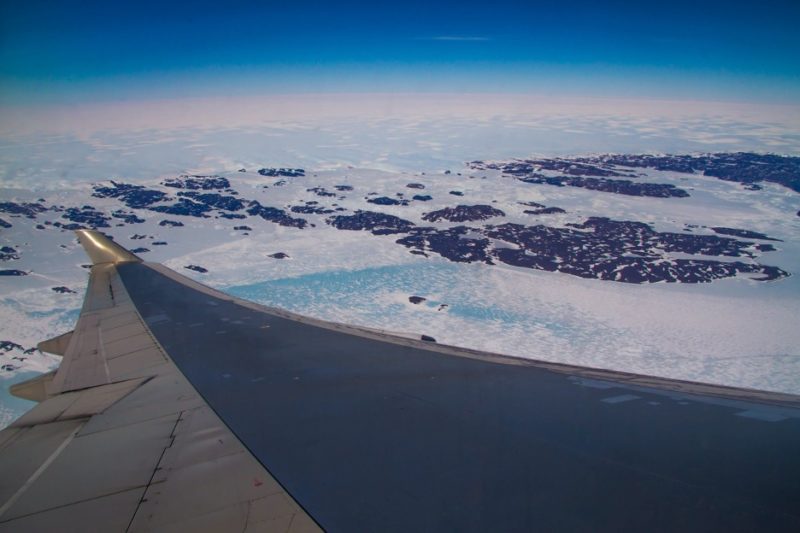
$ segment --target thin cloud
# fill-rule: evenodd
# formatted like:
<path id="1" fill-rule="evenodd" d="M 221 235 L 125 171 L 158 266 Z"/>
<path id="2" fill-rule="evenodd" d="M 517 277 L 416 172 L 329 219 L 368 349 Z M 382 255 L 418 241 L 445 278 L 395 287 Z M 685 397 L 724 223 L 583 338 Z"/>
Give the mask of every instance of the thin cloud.
<path id="1" fill-rule="evenodd" d="M 467 42 L 484 42 L 492 40 L 488 37 L 478 36 L 450 36 L 446 35 L 444 36 L 436 36 L 430 37 L 418 38 L 418 40 L 439 41 Z"/>

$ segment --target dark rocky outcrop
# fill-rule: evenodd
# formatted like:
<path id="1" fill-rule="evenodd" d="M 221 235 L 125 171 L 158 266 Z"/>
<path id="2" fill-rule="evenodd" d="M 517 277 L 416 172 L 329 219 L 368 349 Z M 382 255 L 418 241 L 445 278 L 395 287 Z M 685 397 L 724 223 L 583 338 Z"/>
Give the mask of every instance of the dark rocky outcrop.
<path id="1" fill-rule="evenodd" d="M 247 213 L 253 216 L 259 216 L 264 219 L 278 224 L 282 226 L 291 227 L 302 229 L 306 227 L 308 223 L 306 219 L 292 217 L 282 210 L 278 208 L 263 206 L 257 201 L 252 201 L 247 209 Z"/>
<path id="2" fill-rule="evenodd" d="M 341 230 L 368 230 L 377 235 L 405 233 L 415 226 L 412 222 L 388 214 L 366 211 L 358 211 L 352 215 L 341 215 L 330 217 L 325 221 L 330 225 Z"/>
<path id="3" fill-rule="evenodd" d="M 122 210 L 116 210 L 110 215 L 114 218 L 122 220 L 126 224 L 133 224 L 144 223 L 145 219 L 139 217 L 133 213 L 127 213 Z"/>
<path id="4" fill-rule="evenodd" d="M 515 175 L 525 175 L 544 170 L 558 172 L 562 174 L 573 176 L 614 177 L 627 175 L 609 168 L 604 168 L 594 162 L 590 164 L 582 159 L 571 159 L 555 158 L 553 159 L 536 159 L 514 160 L 497 163 L 485 163 L 481 161 L 473 161 L 468 165 L 474 169 L 502 169 L 504 173 Z"/>
<path id="5" fill-rule="evenodd" d="M 218 190 L 229 189 L 231 185 L 228 179 L 218 176 L 207 176 L 195 175 L 191 176 L 183 175 L 178 178 L 173 178 L 165 180 L 162 184 L 168 187 L 191 190 Z"/>
<path id="6" fill-rule="evenodd" d="M 81 208 L 67 208 L 61 218 L 68 220 L 77 224 L 81 224 L 93 229 L 102 228 L 109 228 L 111 218 L 101 212 L 96 210 L 91 206 L 84 206 Z M 61 226 L 64 229 L 73 229 L 72 225 Z M 82 229 L 82 226 L 74 229 Z"/>
<path id="7" fill-rule="evenodd" d="M 688 192 L 671 184 L 647 183 L 642 183 L 625 180 L 583 177 L 547 176 L 539 174 L 532 174 L 518 179 L 526 183 L 555 185 L 561 187 L 567 186 L 576 187 L 599 191 L 632 196 L 638 196 L 662 198 L 677 197 L 689 197 Z"/>
<path id="8" fill-rule="evenodd" d="M 384 196 L 380 197 L 372 198 L 367 198 L 367 202 L 378 205 L 407 205 L 409 204 L 408 200 L 400 200 Z"/>
<path id="9" fill-rule="evenodd" d="M 781 240 L 769 237 L 765 234 L 749 230 L 721 227 L 711 227 L 710 229 L 718 234 L 727 235 L 749 239 L 754 239 L 775 241 L 782 242 Z"/>
<path id="10" fill-rule="evenodd" d="M 707 235 L 687 235 L 682 233 L 656 232 L 647 224 L 630 221 L 614 221 L 607 218 L 593 217 L 582 224 L 574 224 L 569 228 L 553 228 L 541 225 L 527 226 L 508 224 L 486 228 L 485 235 L 513 244 L 515 248 L 497 248 L 493 253 L 500 261 L 517 266 L 562 272 L 581 277 L 636 283 L 664 281 L 694 283 L 705 282 L 742 273 L 761 273 L 761 281 L 781 278 L 789 274 L 778 268 L 751 263 L 693 259 L 669 259 L 663 252 L 673 252 L 711 256 L 736 257 L 754 257 L 749 249 L 754 243 Z"/>
<path id="11" fill-rule="evenodd" d="M 206 205 L 209 209 L 213 208 L 228 211 L 238 211 L 244 209 L 245 203 L 241 200 L 232 196 L 228 196 L 217 193 L 201 193 L 193 191 L 187 192 L 179 192 L 178 195 L 182 197 L 186 197 L 190 198 L 194 201 Z"/>
<path id="12" fill-rule="evenodd" d="M 335 210 L 322 207 L 318 206 L 308 205 L 302 206 L 292 206 L 290 209 L 291 212 L 301 214 L 330 214 L 335 212 Z"/>
<path id="13" fill-rule="evenodd" d="M 754 259 L 757 253 L 775 250 L 771 245 L 712 235 L 701 235 L 655 231 L 649 224 L 632 221 L 617 221 L 601 217 L 593 217 L 580 224 L 570 224 L 566 227 L 531 226 L 509 223 L 477 229 L 460 226 L 443 230 L 428 227 L 411 229 L 396 242 L 411 249 L 412 253 L 425 256 L 434 252 L 454 262 L 483 262 L 491 265 L 494 259 L 515 266 L 564 273 L 580 277 L 630 283 L 677 282 L 702 283 L 739 274 L 755 274 L 757 281 L 777 280 L 790 274 L 779 268 L 752 262 L 707 259 L 709 257 Z M 704 257 L 682 259 L 669 258 L 669 253 L 691 254 Z"/>
<path id="14" fill-rule="evenodd" d="M 506 175 L 513 176 L 526 183 L 552 185 L 561 187 L 568 186 L 625 195 L 665 198 L 674 197 L 688 197 L 690 193 L 671 184 L 636 182 L 626 179 L 611 179 L 610 176 L 637 177 L 631 173 L 624 174 L 612 169 L 601 167 L 610 165 L 600 160 L 587 164 L 587 159 L 541 159 L 537 160 L 516 160 L 486 163 L 482 161 L 474 161 L 469 164 L 471 168 L 482 170 L 498 170 Z M 544 170 L 560 172 L 560 175 L 545 175 L 540 172 Z"/>
<path id="15" fill-rule="evenodd" d="M 454 262 L 483 262 L 489 264 L 493 264 L 490 254 L 490 240 L 481 236 L 469 236 L 474 233 L 473 229 L 461 225 L 443 230 L 437 230 L 433 228 L 417 228 L 410 231 L 409 235 L 398 240 L 395 242 L 418 252 L 434 252 Z"/>
<path id="16" fill-rule="evenodd" d="M 739 182 L 751 190 L 761 189 L 756 184 L 763 182 L 776 183 L 800 193 L 800 157 L 791 157 L 772 154 L 763 154 L 743 152 L 735 153 L 716 153 L 701 155 L 606 155 L 593 158 L 591 160 L 613 165 L 634 168 L 651 168 L 656 170 L 686 173 L 700 173 L 727 181 Z"/>
<path id="17" fill-rule="evenodd" d="M 17 350 L 23 352 L 25 351 L 24 347 L 14 342 L 6 340 L 0 340 L 0 350 L 6 353 L 13 350 Z"/>
<path id="18" fill-rule="evenodd" d="M 51 290 L 57 293 L 64 294 L 73 294 L 76 292 L 75 291 L 67 287 L 63 286 L 59 286 L 55 287 L 52 287 Z"/>
<path id="19" fill-rule="evenodd" d="M 0 249 L 0 261 L 17 260 L 19 259 L 19 252 L 15 248 L 8 246 L 2 246 Z"/>
<path id="20" fill-rule="evenodd" d="M 530 210 L 524 210 L 525 214 L 535 215 L 554 214 L 567 213 L 564 209 L 557 207 L 541 207 L 541 208 Z"/>
<path id="21" fill-rule="evenodd" d="M 305 176 L 305 170 L 301 168 L 262 168 L 258 170 L 258 174 L 269 177 L 301 177 Z"/>
<path id="22" fill-rule="evenodd" d="M 323 197 L 337 197 L 336 193 L 328 191 L 323 187 L 314 187 L 306 189 L 306 192 L 312 192 L 318 196 Z"/>
<path id="23" fill-rule="evenodd" d="M 436 222 L 442 220 L 453 222 L 460 222 L 481 220 L 485 220 L 494 217 L 505 216 L 505 212 L 487 205 L 459 205 L 453 208 L 444 208 L 440 210 L 430 212 L 425 214 L 422 218 L 429 222 Z"/>
<path id="24" fill-rule="evenodd" d="M 151 207 L 149 209 L 156 212 L 173 215 L 190 216 L 200 218 L 208 218 L 207 213 L 212 210 L 212 207 L 204 203 L 197 202 L 186 198 L 180 198 L 176 203 L 169 205 L 162 205 Z"/>
<path id="25" fill-rule="evenodd" d="M 0 212 L 6 213 L 12 215 L 21 215 L 31 219 L 35 219 L 37 214 L 41 213 L 49 209 L 40 203 L 13 202 L 7 201 L 9 202 L 0 202 Z M 11 227 L 10 223 L 9 225 L 2 227 Z"/>
<path id="26" fill-rule="evenodd" d="M 137 209 L 146 208 L 156 203 L 171 199 L 168 195 L 161 191 L 145 188 L 144 186 L 121 183 L 111 181 L 112 186 L 94 186 L 92 196 L 99 198 L 116 198 L 122 201 L 127 207 Z"/>

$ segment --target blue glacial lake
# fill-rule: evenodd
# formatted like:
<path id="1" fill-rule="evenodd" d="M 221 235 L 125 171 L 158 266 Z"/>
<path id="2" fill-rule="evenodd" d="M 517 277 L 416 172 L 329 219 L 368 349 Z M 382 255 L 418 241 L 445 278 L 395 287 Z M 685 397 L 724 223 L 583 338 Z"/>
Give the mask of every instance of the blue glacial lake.
<path id="1" fill-rule="evenodd" d="M 534 309 L 509 309 L 490 295 L 493 280 L 486 279 L 486 267 L 440 262 L 425 262 L 348 271 L 330 271 L 225 288 L 226 293 L 263 304 L 325 319 L 337 320 L 336 310 L 345 309 L 364 319 L 362 323 L 368 322 L 385 327 L 389 318 L 411 313 L 423 306 L 437 311 L 443 303 L 449 316 L 479 323 L 491 322 L 517 328 L 524 327 L 545 327 L 554 335 L 569 335 L 569 329 L 565 324 L 544 312 Z M 426 301 L 416 306 L 409 307 L 407 297 L 413 295 L 425 297 Z"/>

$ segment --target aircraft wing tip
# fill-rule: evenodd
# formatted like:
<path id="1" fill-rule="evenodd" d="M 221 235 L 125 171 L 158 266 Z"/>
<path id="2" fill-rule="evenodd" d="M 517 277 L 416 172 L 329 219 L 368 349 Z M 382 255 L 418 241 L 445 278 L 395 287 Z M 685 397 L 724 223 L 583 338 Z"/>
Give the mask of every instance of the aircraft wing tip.
<path id="1" fill-rule="evenodd" d="M 75 231 L 80 243 L 94 264 L 132 262 L 142 262 L 142 259 L 123 247 L 116 243 L 108 236 L 99 231 L 82 229 Z"/>

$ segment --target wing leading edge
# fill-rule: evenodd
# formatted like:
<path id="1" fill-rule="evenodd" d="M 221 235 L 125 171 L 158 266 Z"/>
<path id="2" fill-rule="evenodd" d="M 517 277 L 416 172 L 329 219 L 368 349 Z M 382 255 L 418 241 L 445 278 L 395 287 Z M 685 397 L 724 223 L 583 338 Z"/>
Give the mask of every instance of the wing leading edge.
<path id="1" fill-rule="evenodd" d="M 95 263 L 81 316 L 73 333 L 42 344 L 65 356 L 59 370 L 20 387 L 19 392 L 45 400 L 0 435 L 0 530 L 31 530 L 55 524 L 106 530 L 288 530 L 370 531 L 703 530 L 800 530 L 800 456 L 800 397 L 505 357 L 300 316 L 237 299 L 188 279 L 160 265 L 145 263 L 96 232 L 80 232 L 81 240 Z"/>

